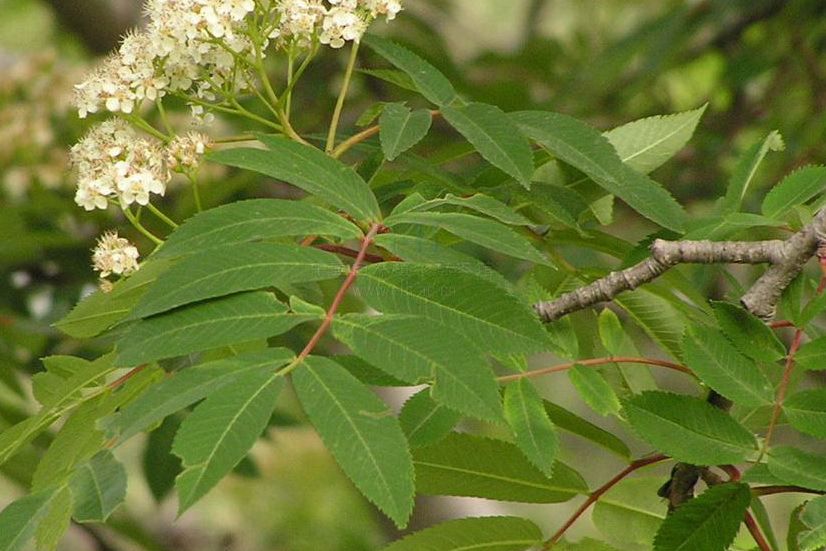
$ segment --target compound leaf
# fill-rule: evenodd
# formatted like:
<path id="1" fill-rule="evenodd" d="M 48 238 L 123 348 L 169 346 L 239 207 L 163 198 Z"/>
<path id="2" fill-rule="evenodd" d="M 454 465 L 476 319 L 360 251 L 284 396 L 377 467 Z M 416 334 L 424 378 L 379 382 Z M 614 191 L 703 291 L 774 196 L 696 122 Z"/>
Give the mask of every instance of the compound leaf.
<path id="1" fill-rule="evenodd" d="M 515 445 L 503 441 L 461 433 L 452 433 L 445 438 L 429 446 L 413 450 L 416 473 L 416 486 L 419 493 L 427 495 L 445 495 L 479 497 L 508 501 L 532 503 L 554 503 L 567 501 L 579 494 L 587 493 L 587 487 L 580 474 L 561 462 L 556 462 L 553 467 L 553 476 L 549 478 L 530 463 Z"/>
<path id="2" fill-rule="evenodd" d="M 457 94 L 449 80 L 439 71 L 429 63 L 407 49 L 389 40 L 379 37 L 374 34 L 367 34 L 362 38 L 362 42 L 399 69 L 408 75 L 419 92 L 432 103 L 441 106 L 447 105 L 456 99 Z"/>
<path id="3" fill-rule="evenodd" d="M 624 402 L 624 411 L 631 426 L 638 435 L 661 451 L 677 460 L 698 465 L 730 464 L 740 462 L 755 449 L 756 442 L 752 434 L 728 415 L 699 398 L 658 391 L 647 391 L 630 398 Z"/>
<path id="4" fill-rule="evenodd" d="M 329 450 L 343 470 L 365 496 L 374 503 L 400 527 L 406 526 L 413 507 L 413 467 L 407 442 L 397 419 L 393 417 L 386 404 L 342 367 L 327 358 L 311 356 L 292 375 L 293 385 L 303 408 Z"/>
<path id="5" fill-rule="evenodd" d="M 345 210 L 358 219 L 364 221 L 375 221 L 381 219 L 381 212 L 376 199 L 366 182 L 351 168 L 313 147 L 284 138 L 268 136 L 258 137 L 270 149 L 236 148 L 217 151 L 208 155 L 211 160 L 223 164 L 257 172 L 294 185 L 326 201 L 335 207 Z"/>
<path id="6" fill-rule="evenodd" d="M 751 499 L 751 495 L 748 485 L 740 483 L 726 483 L 711 487 L 698 497 L 683 504 L 672 514 L 666 518 L 657 534 L 654 543 L 654 551 L 725 551 L 735 538 Z"/>
<path id="7" fill-rule="evenodd" d="M 175 481 L 179 496 L 179 513 L 182 513 L 204 495 L 241 461 L 266 427 L 273 411 L 278 394 L 283 386 L 283 380 L 276 371 L 256 371 L 234 376 L 233 380 L 196 407 L 192 413 L 183 421 L 173 441 L 172 452 L 182 459 L 183 470 Z"/>
<path id="8" fill-rule="evenodd" d="M 184 258 L 165 273 L 149 289 L 130 316 L 136 318 L 146 317 L 194 302 L 239 292 L 308 281 L 316 281 L 333 278 L 343 273 L 343 265 L 336 255 L 317 249 L 295 245 L 268 243 L 238 243 L 227 246 L 217 247 Z"/>
<path id="9" fill-rule="evenodd" d="M 253 291 L 219 298 L 196 304 L 139 321 L 118 341 L 116 366 L 130 366 L 165 358 L 174 357 L 237 343 L 274 336 L 285 332 L 299 324 L 317 318 L 313 315 L 289 313 L 286 305 L 278 301 L 272 294 L 261 291 Z"/>
<path id="10" fill-rule="evenodd" d="M 543 400 L 531 382 L 524 378 L 507 385 L 505 390 L 504 401 L 505 417 L 514 434 L 516 444 L 528 460 L 547 476 L 551 476 L 560 445 L 556 430 L 543 405 Z"/>
<path id="11" fill-rule="evenodd" d="M 495 106 L 481 103 L 471 103 L 460 107 L 443 106 L 441 111 L 445 119 L 471 143 L 484 159 L 518 181 L 524 188 L 529 189 L 534 169 L 532 152 L 529 141 L 522 133 L 517 125 L 502 110 Z"/>
<path id="12" fill-rule="evenodd" d="M 161 258 L 188 255 L 216 247 L 288 236 L 323 235 L 335 236 L 344 239 L 359 239 L 363 234 L 358 227 L 337 214 L 303 201 L 276 199 L 252 199 L 230 203 L 196 214 L 172 232 L 162 247 L 153 254 L 153 258 Z"/>
<path id="13" fill-rule="evenodd" d="M 499 354 L 538 352 L 546 350 L 549 346 L 547 334 L 530 307 L 512 294 L 486 280 L 462 270 L 450 267 L 408 263 L 382 263 L 366 267 L 359 273 L 358 286 L 366 301 L 373 307 L 386 313 L 412 314 L 431 318 L 463 334 L 484 351 Z"/>
<path id="14" fill-rule="evenodd" d="M 707 106 L 706 104 L 697 109 L 669 115 L 648 117 L 628 123 L 603 134 L 614 147 L 622 161 L 634 169 L 644 174 L 648 174 L 663 164 L 681 150 L 691 138 Z"/>
<path id="15" fill-rule="evenodd" d="M 391 161 L 397 158 L 400 154 L 414 146 L 426 136 L 432 123 L 432 116 L 428 110 L 421 109 L 413 111 L 401 103 L 391 103 L 385 105 L 379 120 L 380 130 L 380 141 L 385 158 Z"/>
<path id="16" fill-rule="evenodd" d="M 559 159 L 585 173 L 608 192 L 617 196 L 642 215 L 665 228 L 681 231 L 685 222 L 685 213 L 670 193 L 651 179 L 623 163 L 610 143 L 596 130 L 581 121 L 558 113 L 535 111 L 525 111 L 511 114 L 513 119 L 527 136 L 545 147 Z"/>

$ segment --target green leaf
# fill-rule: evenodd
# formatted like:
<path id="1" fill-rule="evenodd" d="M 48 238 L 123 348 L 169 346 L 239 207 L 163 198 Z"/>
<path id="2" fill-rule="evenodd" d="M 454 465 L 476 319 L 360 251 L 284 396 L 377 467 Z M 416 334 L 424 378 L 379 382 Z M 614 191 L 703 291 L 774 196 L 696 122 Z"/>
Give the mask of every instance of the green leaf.
<path id="1" fill-rule="evenodd" d="M 750 502 L 751 494 L 748 485 L 740 483 L 727 483 L 711 487 L 698 497 L 683 504 L 672 514 L 665 519 L 654 541 L 654 551 L 725 551 L 733 541 L 738 531 Z"/>
<path id="2" fill-rule="evenodd" d="M 485 420 L 498 421 L 502 419 L 501 403 L 497 384 L 490 368 L 480 356 L 472 343 L 448 327 L 420 317 L 347 315 L 336 318 L 333 324 L 335 335 L 352 349 L 356 354 L 395 377 L 413 384 L 436 379 L 431 396 L 442 404 L 462 413 Z"/>
<path id="3" fill-rule="evenodd" d="M 238 378 L 250 372 L 272 372 L 291 361 L 294 357 L 293 351 L 282 348 L 273 348 L 200 364 L 174 374 L 128 405 L 106 423 L 105 428 L 108 437 L 117 439 L 122 442 L 158 423 L 168 416 L 218 391 Z"/>
<path id="4" fill-rule="evenodd" d="M 741 353 L 757 361 L 774 361 L 784 357 L 786 353 L 785 347 L 772 330 L 761 320 L 738 305 L 719 301 L 712 301 L 714 314 L 724 334 Z"/>
<path id="5" fill-rule="evenodd" d="M 826 546 L 826 496 L 821 496 L 808 501 L 805 505 L 800 515 L 800 520 L 809 529 L 798 535 L 798 542 L 800 551 L 816 551 Z"/>
<path id="6" fill-rule="evenodd" d="M 681 150 L 691 138 L 708 104 L 694 110 L 669 115 L 649 117 L 628 123 L 603 134 L 614 147 L 622 161 L 634 169 L 644 174 L 648 174 L 663 164 Z"/>
<path id="7" fill-rule="evenodd" d="M 172 453 L 172 445 L 175 435 L 181 423 L 181 416 L 171 415 L 164 420 L 159 427 L 151 432 L 148 436 L 142 459 L 142 472 L 151 493 L 157 503 L 161 503 L 174 486 L 175 479 L 182 469 L 181 460 Z"/>
<path id="8" fill-rule="evenodd" d="M 449 434 L 461 418 L 461 414 L 436 402 L 431 398 L 429 389 L 423 389 L 414 395 L 405 402 L 399 415 L 399 422 L 406 435 L 410 446 L 414 448 L 428 445 L 436 442 Z"/>
<path id="9" fill-rule="evenodd" d="M 88 338 L 97 336 L 126 318 L 130 312 L 157 277 L 172 265 L 169 261 L 157 260 L 153 258 L 141 264 L 140 269 L 130 276 L 115 283 L 112 290 L 107 293 L 97 291 L 77 304 L 69 314 L 54 325 L 62 331 L 75 338 Z"/>
<path id="10" fill-rule="evenodd" d="M 345 210 L 361 221 L 375 221 L 381 219 L 381 212 L 376 199 L 366 182 L 352 169 L 313 147 L 282 138 L 267 136 L 258 137 L 270 149 L 237 148 L 220 150 L 209 155 L 210 160 L 227 165 L 257 172 L 294 185 L 326 201 L 335 207 Z"/>
<path id="11" fill-rule="evenodd" d="M 595 411 L 601 415 L 610 415 L 617 414 L 621 407 L 620 401 L 616 394 L 606 380 L 596 369 L 579 365 L 576 365 L 568 371 L 569 378 L 571 382 L 585 402 Z"/>
<path id="12" fill-rule="evenodd" d="M 800 515 L 806 503 L 803 503 L 794 508 L 791 512 L 789 518 L 787 535 L 786 539 L 787 551 L 801 551 L 798 541 L 799 536 L 806 531 L 806 526 L 800 519 Z"/>
<path id="13" fill-rule="evenodd" d="M 532 503 L 554 503 L 567 501 L 588 491 L 585 482 L 577 472 L 561 462 L 555 462 L 553 469 L 553 475 L 550 479 L 528 462 L 516 446 L 507 442 L 461 433 L 454 433 L 430 446 L 413 450 L 417 492 L 427 495 L 445 495 L 479 497 L 508 501 Z"/>
<path id="14" fill-rule="evenodd" d="M 769 151 L 781 151 L 786 148 L 782 137 L 778 131 L 774 130 L 760 143 L 754 144 L 743 156 L 739 161 L 728 183 L 727 191 L 722 203 L 722 210 L 724 214 L 733 213 L 739 211 L 744 197 L 755 176 L 759 166 Z"/>
<path id="15" fill-rule="evenodd" d="M 294 245 L 267 243 L 240 243 L 227 246 L 213 248 L 202 253 L 190 255 L 176 264 L 152 285 L 132 313 L 131 318 L 147 317 L 189 303 L 243 291 L 282 286 L 288 284 L 330 279 L 342 274 L 344 267 L 340 260 L 333 254 L 313 248 Z"/>
<path id="16" fill-rule="evenodd" d="M 79 522 L 104 522 L 117 507 L 124 501 L 126 494 L 127 476 L 125 468 L 114 457 L 110 451 L 104 450 L 93 457 L 87 462 L 79 466 L 71 480 L 70 485 L 74 499 L 74 507 L 73 518 Z"/>
<path id="17" fill-rule="evenodd" d="M 312 316 L 288 313 L 286 306 L 269 293 L 260 291 L 237 294 L 193 305 L 137 322 L 118 342 L 116 365 L 131 366 L 164 358 L 168 358 L 242 342 L 279 335 L 299 324 L 316 318 Z"/>
<path id="18" fill-rule="evenodd" d="M 66 486 L 61 486 L 53 495 L 50 501 L 49 510 L 40 522 L 35 535 L 37 551 L 55 551 L 60 541 L 70 526 L 73 508 L 73 497 L 70 489 Z"/>
<path id="19" fill-rule="evenodd" d="M 608 192 L 617 196 L 642 215 L 665 228 L 681 231 L 685 222 L 685 214 L 682 208 L 667 191 L 654 181 L 623 163 L 610 143 L 596 130 L 578 120 L 558 113 L 534 111 L 511 113 L 512 118 L 522 129 L 526 135 L 548 149 L 559 159 L 585 173 Z"/>
<path id="20" fill-rule="evenodd" d="M 402 387 L 410 386 L 410 384 L 390 375 L 370 364 L 358 356 L 352 355 L 337 355 L 332 357 L 334 360 L 360 381 L 371 386 Z"/>
<path id="21" fill-rule="evenodd" d="M 343 470 L 365 496 L 374 503 L 400 527 L 405 526 L 412 511 L 414 490 L 413 481 L 413 466 L 405 436 L 396 418 L 392 416 L 386 404 L 339 365 L 326 358 L 312 356 L 305 359 L 302 366 L 293 373 L 292 380 L 301 405 L 327 447 Z"/>
<path id="22" fill-rule="evenodd" d="M 764 199 L 761 208 L 763 214 L 770 218 L 781 218 L 796 206 L 803 204 L 824 191 L 826 187 L 826 166 L 806 166 L 794 171 L 785 177 L 781 182 L 771 189 Z"/>
<path id="23" fill-rule="evenodd" d="M 383 551 L 521 551 L 541 543 L 542 531 L 532 522 L 526 519 L 515 517 L 476 517 L 448 521 L 414 533 L 385 547 Z"/>
<path id="24" fill-rule="evenodd" d="M 201 252 L 216 247 L 288 236 L 326 235 L 349 239 L 358 239 L 363 235 L 359 228 L 339 215 L 304 201 L 273 199 L 254 199 L 234 202 L 197 214 L 173 231 L 162 247 L 154 254 L 152 258 L 180 256 Z M 145 269 L 142 265 L 141 272 Z"/>
<path id="25" fill-rule="evenodd" d="M 662 477 L 639 477 L 624 479 L 603 495 L 595 505 L 592 514 L 592 521 L 599 531 L 615 543 L 624 542 L 633 543 L 650 549 L 657 531 L 666 515 L 666 506 L 656 492 L 663 482 Z"/>
<path id="26" fill-rule="evenodd" d="M 823 455 L 818 455 L 788 446 L 779 446 L 771 449 L 769 453 L 768 464 L 769 471 L 775 476 L 789 484 L 820 491 L 826 491 L 826 462 Z"/>
<path id="27" fill-rule="evenodd" d="M 805 370 L 815 371 L 826 370 L 826 335 L 812 340 L 804 344 L 799 348 L 795 357 L 795 362 L 797 366 Z"/>
<path id="28" fill-rule="evenodd" d="M 362 42 L 399 69 L 408 75 L 422 95 L 431 102 L 441 107 L 454 101 L 457 95 L 451 83 L 445 76 L 429 63 L 407 49 L 391 41 L 372 34 L 368 34 L 362 37 Z"/>
<path id="29" fill-rule="evenodd" d="M 424 225 L 443 229 L 460 237 L 488 248 L 519 258 L 546 265 L 551 265 L 549 261 L 522 236 L 498 222 L 477 216 L 459 213 L 425 212 L 408 212 L 391 216 L 386 222 L 391 228 L 401 224 L 411 224 Z"/>
<path id="30" fill-rule="evenodd" d="M 25 496 L 13 502 L 0 512 L 0 551 L 20 551 L 35 534 L 39 523 L 47 514 L 51 506 L 51 502 L 55 490 L 48 490 Z"/>
<path id="31" fill-rule="evenodd" d="M 516 444 L 520 450 L 530 462 L 547 476 L 552 476 L 554 463 L 559 451 L 560 445 L 556 430 L 543 405 L 543 400 L 531 382 L 524 377 L 508 385 L 505 390 L 504 400 L 505 416 L 513 432 Z"/>
<path id="32" fill-rule="evenodd" d="M 730 464 L 740 462 L 755 449 L 756 442 L 753 435 L 728 415 L 699 398 L 656 391 L 647 391 L 624 401 L 624 411 L 631 426 L 638 435 L 657 449 L 679 461 L 700 465 Z"/>
<path id="33" fill-rule="evenodd" d="M 471 103 L 460 107 L 443 106 L 441 112 L 445 119 L 474 146 L 484 159 L 514 178 L 526 189 L 530 189 L 530 184 L 534 169 L 532 151 L 528 140 L 513 121 L 502 110 L 495 106 L 481 103 Z"/>
<path id="34" fill-rule="evenodd" d="M 528 226 L 533 224 L 530 220 L 504 203 L 490 196 L 479 193 L 466 197 L 458 197 L 449 193 L 444 197 L 427 201 L 412 207 L 408 211 L 426 211 L 444 205 L 453 205 L 463 207 L 484 214 L 501 222 L 507 224 L 519 226 L 523 225 Z"/>
<path id="35" fill-rule="evenodd" d="M 606 308 L 598 315 L 598 328 L 601 342 L 611 356 L 619 357 L 624 356 L 639 357 L 640 355 L 629 335 L 627 335 L 617 315 L 610 308 Z M 615 365 L 625 385 L 630 392 L 637 393 L 647 390 L 657 389 L 657 385 L 651 372 L 650 367 L 642 364 L 634 364 L 624 363 Z"/>
<path id="36" fill-rule="evenodd" d="M 430 111 L 423 109 L 412 111 L 402 103 L 391 103 L 385 105 L 379 120 L 380 130 L 380 142 L 386 159 L 393 162 L 400 154 L 414 146 L 426 136 L 430 128 L 432 121 Z"/>
<path id="37" fill-rule="evenodd" d="M 482 350 L 503 355 L 545 351 L 549 346 L 547 334 L 531 308 L 517 297 L 484 279 L 455 268 L 408 263 L 382 263 L 366 267 L 359 272 L 358 287 L 366 301 L 375 308 L 386 313 L 397 313 L 419 315 L 437 320 L 469 338 Z"/>
<path id="38" fill-rule="evenodd" d="M 772 385 L 764 373 L 757 368 L 754 361 L 739 353 L 717 329 L 699 324 L 691 324 L 683 340 L 683 353 L 686 364 L 700 379 L 722 395 L 737 403 L 748 406 L 763 406 L 773 402 L 774 396 Z"/>
<path id="39" fill-rule="evenodd" d="M 512 284 L 499 273 L 478 259 L 429 239 L 395 233 L 389 233 L 376 236 L 375 243 L 407 262 L 422 264 L 446 265 L 455 267 L 469 272 L 511 292 L 513 288 Z"/>
<path id="40" fill-rule="evenodd" d="M 681 349 L 681 342 L 684 331 L 684 315 L 679 312 L 665 299 L 647 289 L 643 288 L 615 297 L 614 302 L 629 314 L 630 318 L 650 336 L 659 345 L 675 357 L 680 357 Z"/>
<path id="41" fill-rule="evenodd" d="M 93 362 L 79 358 L 68 356 L 52 356 L 42 359 L 48 371 L 39 373 L 32 378 L 34 395 L 45 408 L 55 408 L 80 398 L 83 390 L 89 387 L 99 386 L 105 376 L 113 371 L 111 355 L 105 355 Z"/>
<path id="42" fill-rule="evenodd" d="M 800 431 L 821 438 L 826 438 L 826 389 L 820 388 L 811 390 L 806 390 L 793 394 L 786 399 L 783 406 L 786 417 L 791 425 Z"/>
<path id="43" fill-rule="evenodd" d="M 173 453 L 182 459 L 183 470 L 176 480 L 179 497 L 179 514 L 183 513 L 212 488 L 242 460 L 267 426 L 283 383 L 279 373 L 272 371 L 252 371 L 242 375 L 235 376 L 232 382 L 222 387 L 220 392 L 214 393 L 198 406 L 183 422 L 175 437 L 172 448 Z"/>
<path id="44" fill-rule="evenodd" d="M 552 402 L 544 401 L 544 408 L 550 419 L 557 428 L 579 436 L 596 444 L 626 460 L 630 458 L 631 453 L 627 445 L 614 434 L 603 429 Z"/>

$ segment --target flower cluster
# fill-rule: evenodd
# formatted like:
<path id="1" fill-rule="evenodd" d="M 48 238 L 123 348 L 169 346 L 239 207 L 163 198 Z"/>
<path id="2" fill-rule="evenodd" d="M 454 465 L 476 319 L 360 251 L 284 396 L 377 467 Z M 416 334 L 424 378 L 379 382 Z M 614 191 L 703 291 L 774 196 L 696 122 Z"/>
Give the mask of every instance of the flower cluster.
<path id="1" fill-rule="evenodd" d="M 5 199 L 14 201 L 23 199 L 33 186 L 38 185 L 50 189 L 58 188 L 67 182 L 64 176 L 67 153 L 61 136 L 71 132 L 70 119 L 73 82 L 82 76 L 86 69 L 59 61 L 54 51 L 44 51 L 18 57 L 8 57 L 0 60 L 0 71 L 4 76 L 0 80 L 0 142 L 3 146 L 0 150 L 0 203 Z"/>
<path id="2" fill-rule="evenodd" d="M 100 272 L 99 277 L 105 278 L 112 274 L 126 276 L 139 269 L 138 259 L 139 255 L 138 249 L 126 239 L 119 237 L 116 232 L 107 232 L 99 238 L 96 246 L 93 251 L 92 260 L 94 270 Z"/>
<path id="3" fill-rule="evenodd" d="M 110 199 L 119 199 L 122 204 L 127 206 L 135 202 L 141 205 L 148 205 L 150 193 L 163 195 L 170 176 L 164 162 L 164 152 L 159 144 L 141 136 L 122 119 L 111 119 L 94 127 L 79 143 L 72 147 L 70 154 L 71 163 L 78 169 L 79 179 L 75 200 L 78 205 L 90 211 L 96 208 L 105 210 Z"/>
<path id="4" fill-rule="evenodd" d="M 278 26 L 269 36 L 283 42 L 292 41 L 300 46 L 307 47 L 316 37 L 320 43 L 329 45 L 334 48 L 340 48 L 348 41 L 358 41 L 364 33 L 371 22 L 380 15 L 384 15 L 388 20 L 392 20 L 402 9 L 400 0 L 329 0 L 325 3 L 320 0 L 282 0 L 277 7 L 279 18 Z"/>
<path id="5" fill-rule="evenodd" d="M 195 132 L 191 132 L 184 136 L 177 136 L 166 146 L 166 161 L 169 169 L 178 172 L 186 172 L 197 168 L 200 161 L 200 157 L 204 154 L 211 143 L 210 138 L 202 133 Z"/>
<path id="6" fill-rule="evenodd" d="M 399 0 L 275 0 L 266 8 L 252 0 L 147 0 L 146 7 L 149 22 L 145 30 L 136 31 L 126 36 L 117 52 L 111 55 L 83 82 L 76 86 L 75 102 L 81 118 L 104 109 L 110 112 L 133 113 L 145 99 L 152 102 L 170 92 L 193 96 L 194 115 L 203 114 L 200 102 L 213 102 L 221 92 L 238 90 L 247 83 L 238 76 L 238 60 L 251 65 L 263 56 L 271 38 L 281 47 L 291 44 L 306 48 L 316 41 L 338 49 L 348 41 L 358 41 L 372 21 L 381 15 L 393 20 L 402 8 Z"/>
<path id="7" fill-rule="evenodd" d="M 148 0 L 145 7 L 150 21 L 145 30 L 133 32 L 125 37 L 118 51 L 111 56 L 81 84 L 77 85 L 75 101 L 81 118 L 98 111 L 103 107 L 110 112 L 132 113 L 144 99 L 154 101 L 169 91 L 192 93 L 208 101 L 214 99 L 214 88 L 231 83 L 236 55 L 245 56 L 252 47 L 252 41 L 246 33 L 245 17 L 255 9 L 255 0 Z"/>

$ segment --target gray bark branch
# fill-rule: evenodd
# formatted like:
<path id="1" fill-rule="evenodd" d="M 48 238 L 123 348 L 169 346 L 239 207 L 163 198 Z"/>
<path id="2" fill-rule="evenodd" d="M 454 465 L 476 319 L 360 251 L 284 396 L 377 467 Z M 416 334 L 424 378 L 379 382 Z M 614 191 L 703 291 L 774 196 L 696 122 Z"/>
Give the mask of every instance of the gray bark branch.
<path id="1" fill-rule="evenodd" d="M 622 292 L 634 289 L 645 283 L 652 281 L 674 266 L 685 263 L 717 264 L 726 263 L 758 264 L 767 263 L 772 265 L 741 299 L 742 304 L 750 311 L 764 320 L 771 319 L 783 291 L 799 273 L 808 259 L 814 255 L 819 239 L 826 237 L 826 208 L 817 214 L 813 221 L 787 240 L 743 241 L 675 241 L 655 240 L 652 245 L 650 257 L 631 267 L 608 275 L 578 289 L 562 295 L 555 300 L 537 303 L 533 307 L 544 322 L 552 322 L 566 315 L 612 299 Z"/>

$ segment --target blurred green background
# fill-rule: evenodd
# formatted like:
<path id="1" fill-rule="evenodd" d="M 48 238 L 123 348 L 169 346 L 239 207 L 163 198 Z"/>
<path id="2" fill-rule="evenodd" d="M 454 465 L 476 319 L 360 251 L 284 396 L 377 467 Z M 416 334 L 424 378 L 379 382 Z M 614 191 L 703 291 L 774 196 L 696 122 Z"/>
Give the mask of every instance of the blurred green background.
<path id="1" fill-rule="evenodd" d="M 769 155 L 757 178 L 758 191 L 767 189 L 794 167 L 826 160 L 826 2 L 818 0 L 406 0 L 404 13 L 390 25 L 377 24 L 375 30 L 407 44 L 446 73 L 467 98 L 499 105 L 505 110 L 548 109 L 579 117 L 604 130 L 644 116 L 688 110 L 708 103 L 707 111 L 689 148 L 653 174 L 696 215 L 702 215 L 724 188 L 738 154 L 777 128 L 785 138 L 786 151 Z M 0 0 L 0 407 L 0 431 L 32 411 L 26 380 L 40 369 L 39 357 L 55 354 L 95 355 L 102 348 L 63 337 L 50 325 L 95 285 L 88 252 L 103 229 L 126 226 L 110 213 L 85 213 L 73 203 L 74 179 L 66 163 L 68 149 L 89 126 L 70 107 L 72 87 L 125 30 L 140 23 L 140 2 L 129 0 Z M 129 498 L 110 526 L 73 527 L 63 549 L 242 550 L 307 551 L 318 549 L 352 551 L 375 549 L 397 533 L 349 485 L 311 431 L 301 425 L 295 404 L 284 404 L 281 418 L 237 473 L 175 523 L 174 497 L 164 496 L 170 482 L 163 454 L 146 453 L 145 449 L 164 449 L 175 430 L 172 418 L 146 441 L 135 441 L 119 453 L 137 476 L 130 478 Z M 323 130 L 335 97 L 344 59 L 329 51 L 310 69 L 295 98 L 295 126 L 310 133 Z M 519 511 L 549 528 L 556 527 L 577 502 L 557 506 L 523 507 L 471 499 L 429 499 L 420 503 L 413 529 L 449 517 Z M 239 197 L 284 194 L 284 189 L 261 186 L 242 176 L 227 177 L 216 168 L 205 188 L 208 206 Z M 0 507 L 24 490 L 39 451 L 49 444 L 46 437 L 0 469 Z M 404 93 L 384 82 L 359 75 L 345 116 L 349 127 L 372 102 L 404 97 Z M 576 465 L 588 457 L 587 479 L 594 486 L 621 467 L 617 461 L 568 441 L 565 458 Z M 438 124 L 421 155 L 448 151 L 455 136 Z M 192 211 L 190 197 L 171 191 L 164 207 L 181 219 Z M 554 400 L 579 409 L 566 380 L 556 380 L 546 390 Z M 609 231 L 628 232 L 630 216 L 620 209 Z M 652 492 L 661 478 L 636 482 L 629 492 Z M 574 539 L 594 533 L 586 519 L 571 532 Z M 382 63 L 366 50 L 360 57 L 363 67 L 382 67 Z M 778 497 L 773 510 L 786 509 Z M 232 129 L 233 121 L 218 123 Z"/>

